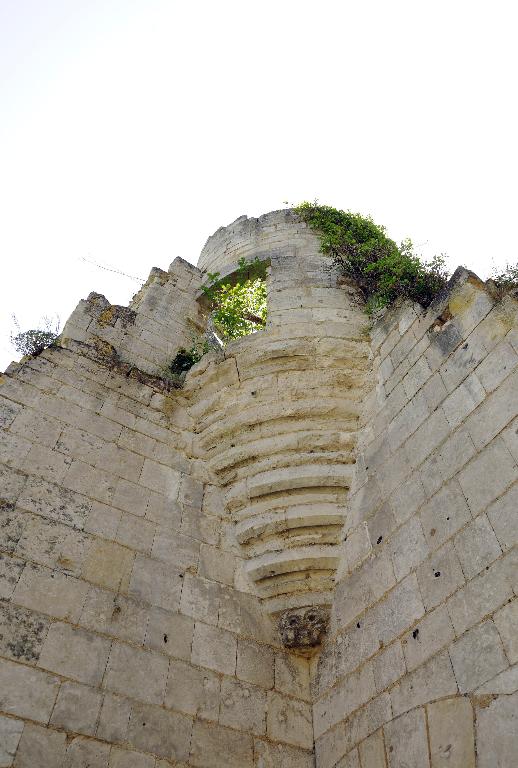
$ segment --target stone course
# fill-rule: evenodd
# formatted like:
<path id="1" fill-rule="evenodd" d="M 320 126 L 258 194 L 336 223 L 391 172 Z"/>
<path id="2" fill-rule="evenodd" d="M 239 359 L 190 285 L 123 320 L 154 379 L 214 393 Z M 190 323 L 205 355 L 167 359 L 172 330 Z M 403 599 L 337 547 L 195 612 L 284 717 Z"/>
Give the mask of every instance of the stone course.
<path id="1" fill-rule="evenodd" d="M 446 291 L 427 309 L 406 302 L 387 311 L 370 329 L 353 287 L 337 283 L 314 236 L 292 212 L 280 211 L 253 220 L 242 217 L 208 239 L 197 268 L 178 258 L 166 272 L 156 268 L 128 308 L 114 306 L 97 293 L 82 301 L 67 323 L 59 346 L 10 366 L 0 377 L 0 768 L 447 768 L 512 768 L 518 756 L 518 304 L 512 292 L 503 297 L 466 270 L 458 269 Z M 164 368 L 208 321 L 200 289 L 205 269 L 231 272 L 242 256 L 266 264 L 269 311 L 268 328 L 204 356 L 178 389 L 164 378 Z M 278 618 L 305 615 L 313 608 L 330 613 L 321 648 L 284 648 L 277 630 Z"/>

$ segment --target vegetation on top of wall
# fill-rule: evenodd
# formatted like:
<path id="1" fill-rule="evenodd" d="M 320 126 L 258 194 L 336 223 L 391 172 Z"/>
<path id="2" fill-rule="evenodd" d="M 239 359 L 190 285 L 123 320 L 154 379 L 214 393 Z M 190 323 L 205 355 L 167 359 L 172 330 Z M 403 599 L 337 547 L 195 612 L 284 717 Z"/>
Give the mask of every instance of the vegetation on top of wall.
<path id="1" fill-rule="evenodd" d="M 50 317 L 44 317 L 41 322 L 43 327 L 22 331 L 15 315 L 13 315 L 13 321 L 17 329 L 17 333 L 11 333 L 10 338 L 11 343 L 19 354 L 23 356 L 31 356 L 36 357 L 47 348 L 53 345 L 58 340 L 60 321 L 57 317 L 54 323 Z"/>
<path id="2" fill-rule="evenodd" d="M 209 302 L 214 327 L 224 344 L 229 341 L 248 335 L 264 328 L 267 320 L 267 305 L 266 284 L 264 278 L 260 273 L 264 268 L 259 260 L 249 263 L 243 257 L 239 262 L 238 270 L 233 275 L 233 279 L 221 279 L 219 272 L 207 273 L 208 283 L 201 287 Z"/>
<path id="3" fill-rule="evenodd" d="M 444 288 L 449 277 L 443 256 L 436 256 L 430 261 L 424 260 L 415 253 L 411 241 L 407 239 L 399 246 L 385 234 L 385 227 L 375 224 L 371 218 L 316 203 L 304 202 L 293 209 L 320 237 L 322 253 L 332 256 L 332 265 L 355 284 L 366 302 L 366 313 L 371 314 L 377 310 L 390 305 L 401 296 L 428 306 L 438 292 Z"/>
<path id="4" fill-rule="evenodd" d="M 507 263 L 504 269 L 493 268 L 491 275 L 491 279 L 501 290 L 506 291 L 518 287 L 518 264 L 512 265 Z"/>

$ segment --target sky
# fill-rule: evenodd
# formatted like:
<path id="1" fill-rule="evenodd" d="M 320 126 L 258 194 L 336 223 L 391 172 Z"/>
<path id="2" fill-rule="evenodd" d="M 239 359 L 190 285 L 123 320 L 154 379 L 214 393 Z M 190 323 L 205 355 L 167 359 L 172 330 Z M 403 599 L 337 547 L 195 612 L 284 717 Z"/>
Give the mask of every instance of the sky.
<path id="1" fill-rule="evenodd" d="M 80 299 L 96 290 L 114 303 L 126 304 L 154 265 L 165 269 L 177 255 L 195 263 L 208 235 L 243 214 L 253 216 L 307 199 L 372 216 L 397 241 L 409 236 L 425 257 L 445 252 L 451 269 L 462 263 L 486 279 L 492 268 L 518 262 L 518 247 L 512 227 L 516 223 L 518 177 L 515 20 L 512 2 L 365 0 L 264 0 L 252 2 L 241 0 L 0 0 L 0 371 L 18 356 L 10 343 L 14 313 L 22 330 L 37 327 L 45 316 L 65 321 Z"/>

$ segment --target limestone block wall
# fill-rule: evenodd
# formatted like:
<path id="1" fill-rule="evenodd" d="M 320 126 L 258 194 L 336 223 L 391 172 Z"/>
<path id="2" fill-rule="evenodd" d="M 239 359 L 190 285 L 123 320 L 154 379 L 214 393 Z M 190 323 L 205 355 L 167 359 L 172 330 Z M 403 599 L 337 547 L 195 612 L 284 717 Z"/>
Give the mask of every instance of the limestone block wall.
<path id="1" fill-rule="evenodd" d="M 238 579 L 240 551 L 232 539 L 221 492 L 202 461 L 194 455 L 191 416 L 179 405 L 179 391 L 168 392 L 162 379 L 144 372 L 152 356 L 138 357 L 144 343 L 134 330 L 152 321 L 165 326 L 164 318 L 187 297 L 194 305 L 201 274 L 180 265 L 195 280 L 191 290 L 170 291 L 165 310 L 161 299 L 171 286 L 169 277 L 153 277 L 131 316 L 95 296 L 75 312 L 61 346 L 12 367 L 0 378 L 0 767 L 28 768 L 155 768 L 190 766 L 246 768 L 314 765 L 308 660 L 286 654 L 259 599 Z M 180 327 L 177 338 L 167 337 L 174 351 L 182 340 Z M 166 360 L 166 347 L 154 347 Z M 84 337 L 77 317 L 85 319 Z"/>
<path id="2" fill-rule="evenodd" d="M 372 347 L 378 386 L 366 406 L 354 490 L 344 528 L 343 557 L 333 605 L 331 630 L 319 658 L 313 662 L 314 728 L 317 768 L 431 768 L 513 767 L 518 757 L 518 551 L 518 302 L 511 296 L 499 301 L 473 274 L 459 268 L 447 293 L 425 312 L 416 305 L 391 311 L 372 331 Z"/>

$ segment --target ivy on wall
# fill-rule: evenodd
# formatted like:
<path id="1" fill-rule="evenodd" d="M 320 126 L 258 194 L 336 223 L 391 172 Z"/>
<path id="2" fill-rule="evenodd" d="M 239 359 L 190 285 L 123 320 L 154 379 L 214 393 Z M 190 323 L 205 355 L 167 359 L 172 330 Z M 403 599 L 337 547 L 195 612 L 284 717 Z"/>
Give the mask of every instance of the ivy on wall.
<path id="1" fill-rule="evenodd" d="M 293 209 L 320 237 L 322 252 L 331 256 L 333 265 L 357 286 L 366 303 L 366 311 L 369 315 L 376 310 L 390 305 L 399 297 L 408 298 L 427 307 L 439 291 L 444 288 L 449 277 L 443 256 L 436 256 L 427 262 L 415 254 L 411 240 L 404 240 L 399 246 L 387 236 L 383 227 L 374 223 L 371 218 L 316 203 L 304 202 Z"/>

